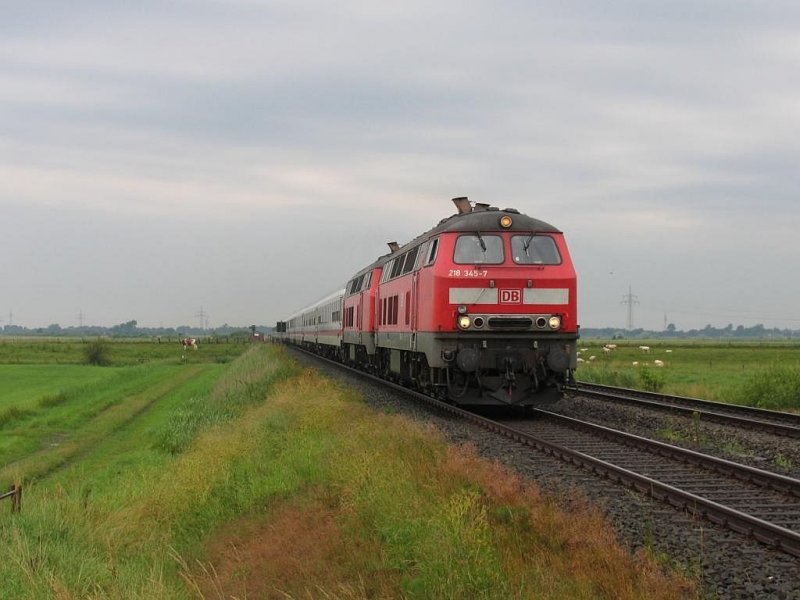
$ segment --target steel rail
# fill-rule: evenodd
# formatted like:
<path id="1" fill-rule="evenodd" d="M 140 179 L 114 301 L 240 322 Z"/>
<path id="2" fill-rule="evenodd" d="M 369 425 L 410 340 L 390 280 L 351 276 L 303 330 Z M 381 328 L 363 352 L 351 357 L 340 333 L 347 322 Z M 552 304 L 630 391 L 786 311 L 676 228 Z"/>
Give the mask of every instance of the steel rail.
<path id="1" fill-rule="evenodd" d="M 556 421 L 574 429 L 581 429 L 605 438 L 661 456 L 674 459 L 687 464 L 695 465 L 720 474 L 800 498 L 800 480 L 791 477 L 708 455 L 688 449 L 599 425 L 564 416 L 541 409 L 535 409 L 536 413 L 546 415 L 548 419 Z"/>
<path id="2" fill-rule="evenodd" d="M 670 395 L 663 395 L 650 392 L 578 382 L 578 393 L 592 397 L 665 411 L 691 417 L 697 416 L 708 421 L 732 425 L 742 428 L 770 433 L 787 437 L 800 438 L 800 415 L 751 407 Z M 771 421 L 762 419 L 776 419 Z"/>

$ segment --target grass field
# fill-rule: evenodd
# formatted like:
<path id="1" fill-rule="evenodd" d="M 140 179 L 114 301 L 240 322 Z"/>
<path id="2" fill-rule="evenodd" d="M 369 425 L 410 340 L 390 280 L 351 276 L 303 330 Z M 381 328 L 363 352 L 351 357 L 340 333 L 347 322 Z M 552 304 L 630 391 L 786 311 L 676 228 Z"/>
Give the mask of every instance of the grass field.
<path id="1" fill-rule="evenodd" d="M 603 351 L 604 342 L 583 339 L 579 345 L 584 362 L 579 365 L 576 377 L 580 380 L 743 404 L 786 410 L 800 410 L 800 345 L 742 342 L 727 344 L 707 342 L 616 342 L 617 349 L 609 353 Z M 639 349 L 640 344 L 648 346 L 651 350 L 646 353 Z M 662 361 L 665 366 L 659 367 L 654 364 L 655 359 Z"/>
<path id="2" fill-rule="evenodd" d="M 217 343 L 201 344 L 202 352 L 192 350 L 184 351 L 180 343 L 174 340 L 158 342 L 149 339 L 123 342 L 106 340 L 108 347 L 112 365 L 123 366 L 145 362 L 150 363 L 157 361 L 171 362 L 175 364 L 187 360 L 220 360 L 229 359 L 239 355 L 247 346 L 243 343 Z M 74 339 L 70 338 L 42 340 L 27 338 L 0 338 L 0 364 L 79 364 L 83 362 L 85 349 L 96 339 Z"/>
<path id="3" fill-rule="evenodd" d="M 350 391 L 294 363 L 279 348 L 257 344 L 233 360 L 230 349 L 203 347 L 183 359 L 144 344 L 112 345 L 113 367 L 80 366 L 80 347 L 47 345 L 19 350 L 25 361 L 7 354 L 3 371 L 15 384 L 3 383 L 0 408 L 10 415 L 0 426 L 3 439 L 15 440 L 0 447 L 0 489 L 19 481 L 25 488 L 22 512 L 11 515 L 8 502 L 0 504 L 0 598 L 40 599 L 329 598 L 693 598 L 692 583 L 664 572 L 645 552 L 633 557 L 621 548 L 597 512 L 578 497 L 551 500 L 500 467 L 481 460 L 467 447 L 448 447 L 436 432 L 397 415 L 376 414 Z"/>

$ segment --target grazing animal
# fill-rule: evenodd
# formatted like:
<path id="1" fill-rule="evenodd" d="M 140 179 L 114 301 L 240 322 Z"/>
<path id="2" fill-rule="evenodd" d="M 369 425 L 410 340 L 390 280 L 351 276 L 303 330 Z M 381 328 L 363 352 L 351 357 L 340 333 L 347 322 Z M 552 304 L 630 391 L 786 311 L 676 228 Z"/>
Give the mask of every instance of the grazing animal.
<path id="1" fill-rule="evenodd" d="M 662 367 L 666 364 L 662 361 L 657 359 L 655 360 L 654 361 L 654 365 L 658 367 Z"/>
<path id="2" fill-rule="evenodd" d="M 639 362 L 637 361 L 633 361 L 631 365 L 635 367 L 639 365 Z"/>
<path id="3" fill-rule="evenodd" d="M 184 350 L 186 350 L 191 347 L 195 350 L 197 350 L 197 340 L 194 338 L 184 338 L 181 342 Z"/>
<path id="4" fill-rule="evenodd" d="M 648 353 L 650 352 L 650 348 L 651 347 L 647 346 L 642 345 L 644 346 L 639 346 L 639 349 L 643 352 Z"/>

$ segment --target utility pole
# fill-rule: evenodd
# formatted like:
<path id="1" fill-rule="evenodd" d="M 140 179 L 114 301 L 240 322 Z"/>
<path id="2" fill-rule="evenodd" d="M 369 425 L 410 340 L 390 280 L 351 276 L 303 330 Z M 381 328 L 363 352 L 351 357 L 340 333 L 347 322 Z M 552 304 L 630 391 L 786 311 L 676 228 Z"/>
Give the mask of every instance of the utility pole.
<path id="1" fill-rule="evenodd" d="M 621 304 L 626 304 L 628 308 L 627 313 L 627 330 L 632 330 L 634 322 L 633 315 L 633 308 L 634 304 L 639 304 L 638 297 L 632 294 L 632 289 L 629 283 L 629 289 L 627 294 L 623 296 L 623 301 L 622 299 Z"/>
<path id="2" fill-rule="evenodd" d="M 195 316 L 199 318 L 200 324 L 200 329 L 203 330 L 207 328 L 208 324 L 208 314 L 204 310 L 201 305 L 199 313 L 198 312 Z"/>

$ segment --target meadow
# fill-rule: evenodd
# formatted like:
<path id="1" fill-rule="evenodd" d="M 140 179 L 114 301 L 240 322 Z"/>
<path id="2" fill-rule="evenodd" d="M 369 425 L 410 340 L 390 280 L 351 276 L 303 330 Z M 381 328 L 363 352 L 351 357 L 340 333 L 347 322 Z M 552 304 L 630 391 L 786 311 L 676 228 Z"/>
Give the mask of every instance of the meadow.
<path id="1" fill-rule="evenodd" d="M 616 341 L 580 340 L 581 359 L 576 375 L 578 380 L 741 404 L 773 409 L 795 411 L 800 410 L 800 344 L 743 342 L 725 343 L 716 342 L 656 341 Z M 603 352 L 605 343 L 615 343 L 618 347 L 611 352 Z M 640 351 L 640 345 L 649 346 L 649 352 Z M 655 366 L 655 360 L 663 361 L 664 366 Z"/>
<path id="2" fill-rule="evenodd" d="M 0 409 L 10 416 L 0 424 L 0 434 L 15 441 L 0 447 L 0 490 L 15 482 L 25 486 L 21 512 L 11 514 L 9 503 L 0 503 L 0 598 L 40 599 L 327 598 L 695 598 L 694 586 L 686 577 L 669 573 L 646 551 L 633 556 L 621 547 L 597 510 L 579 497 L 551 499 L 497 464 L 484 461 L 468 446 L 448 446 L 436 431 L 399 415 L 374 412 L 351 390 L 295 363 L 282 348 L 260 343 L 232 349 L 206 346 L 185 355 L 142 344 L 110 345 L 111 366 L 83 366 L 79 345 L 20 349 L 19 358 L 5 351 Z"/>

